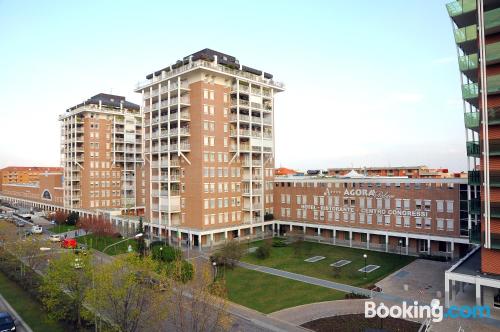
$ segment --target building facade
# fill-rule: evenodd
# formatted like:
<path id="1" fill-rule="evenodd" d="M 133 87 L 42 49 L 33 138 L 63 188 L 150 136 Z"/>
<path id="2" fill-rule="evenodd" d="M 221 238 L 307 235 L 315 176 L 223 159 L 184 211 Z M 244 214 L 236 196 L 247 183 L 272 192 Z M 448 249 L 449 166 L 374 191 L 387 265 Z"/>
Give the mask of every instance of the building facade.
<path id="1" fill-rule="evenodd" d="M 456 295 L 457 284 L 461 284 L 461 291 L 467 285 L 475 285 L 475 297 L 478 304 L 484 303 L 500 306 L 500 134 L 500 2 L 493 0 L 458 0 L 446 5 L 452 22 L 457 50 L 462 90 L 464 118 L 466 128 L 467 152 L 469 169 L 468 180 L 470 242 L 477 244 L 477 249 L 465 260 L 448 271 L 446 275 L 447 303 L 451 302 Z"/>
<path id="2" fill-rule="evenodd" d="M 209 236 L 192 240 L 207 243 L 227 238 L 227 230 L 235 229 L 245 225 L 261 227 L 267 215 L 272 215 L 273 203 L 274 140 L 273 129 L 274 95 L 283 90 L 283 85 L 272 80 L 272 75 L 240 64 L 235 57 L 208 49 L 187 56 L 172 65 L 148 75 L 145 82 L 140 83 L 136 91 L 142 94 L 144 111 L 145 139 L 146 191 L 146 218 L 150 221 L 155 236 L 172 238 L 172 232 L 181 229 L 191 232 L 208 232 Z"/>
<path id="3" fill-rule="evenodd" d="M 430 168 L 426 166 L 401 166 L 397 167 L 369 167 L 347 168 L 328 168 L 328 176 L 346 176 L 349 172 L 354 171 L 366 176 L 399 176 L 411 178 L 451 178 L 462 177 L 462 173 L 451 173 L 445 168 Z M 467 174 L 463 174 L 464 178 Z"/>
<path id="4" fill-rule="evenodd" d="M 64 168 L 60 167 L 28 167 L 11 166 L 0 169 L 0 191 L 2 190 L 1 186 L 4 184 L 12 184 L 33 183 L 39 181 L 40 175 L 47 172 L 51 173 L 54 172 L 62 172 Z"/>
<path id="5" fill-rule="evenodd" d="M 465 179 L 418 179 L 381 177 L 331 178 L 291 177 L 282 177 L 275 180 L 274 216 L 280 233 L 296 230 L 332 243 L 374 249 L 417 255 L 447 256 L 453 259 L 466 254 L 469 249 L 467 223 L 467 183 Z"/>
<path id="6" fill-rule="evenodd" d="M 142 116 L 139 105 L 126 101 L 125 97 L 101 93 L 92 97 L 84 102 L 68 109 L 60 117 L 62 131 L 61 142 L 61 160 L 64 167 L 64 207 L 70 209 L 108 209 L 139 213 L 144 209 L 144 191 L 142 145 Z"/>

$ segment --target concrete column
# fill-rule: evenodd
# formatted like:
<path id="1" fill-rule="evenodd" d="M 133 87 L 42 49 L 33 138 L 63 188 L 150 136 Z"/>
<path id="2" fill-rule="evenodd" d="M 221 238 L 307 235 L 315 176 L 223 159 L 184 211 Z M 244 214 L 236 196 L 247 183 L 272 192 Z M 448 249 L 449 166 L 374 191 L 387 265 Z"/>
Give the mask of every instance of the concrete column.
<path id="1" fill-rule="evenodd" d="M 370 247 L 370 233 L 367 233 L 366 236 L 367 236 L 366 241 L 367 239 L 367 249 L 371 248 Z"/>
<path id="2" fill-rule="evenodd" d="M 445 273 L 445 308 L 449 308 L 450 306 L 450 296 L 449 291 L 450 281 L 447 275 Z"/>
<path id="3" fill-rule="evenodd" d="M 426 240 L 429 242 L 427 242 L 428 248 L 428 255 L 432 254 L 431 253 L 431 240 L 430 239 Z"/>
<path id="4" fill-rule="evenodd" d="M 406 251 L 406 255 L 410 254 L 409 253 L 409 239 L 407 236 L 405 239 L 406 249 L 405 247 Z"/>
<path id="5" fill-rule="evenodd" d="M 317 231 L 318 241 L 319 242 L 320 242 L 321 234 L 321 228 L 318 227 Z"/>
<path id="6" fill-rule="evenodd" d="M 210 247 L 214 246 L 213 245 L 214 239 L 214 233 L 212 233 L 214 232 L 210 233 Z"/>
<path id="7" fill-rule="evenodd" d="M 457 281 L 453 280 L 451 282 L 451 298 L 452 302 L 455 302 L 456 290 L 456 282 Z"/>
<path id="8" fill-rule="evenodd" d="M 336 242 L 336 229 L 333 229 L 333 243 L 335 246 Z"/>
<path id="9" fill-rule="evenodd" d="M 388 252 L 389 250 L 389 237 L 386 233 L 385 238 L 385 240 L 386 250 L 384 251 Z"/>
<path id="10" fill-rule="evenodd" d="M 476 305 L 481 306 L 482 304 L 482 291 L 481 286 L 476 280 Z"/>
<path id="11" fill-rule="evenodd" d="M 293 225 L 290 224 L 290 232 L 294 231 L 293 230 Z"/>
<path id="12" fill-rule="evenodd" d="M 197 235 L 198 237 L 198 245 L 199 251 L 202 251 L 202 235 L 201 234 Z"/>
<path id="13" fill-rule="evenodd" d="M 238 241 L 239 243 L 241 236 L 241 229 L 239 229 L 237 231 Z"/>
<path id="14" fill-rule="evenodd" d="M 261 237 L 263 240 L 265 233 L 265 227 L 263 224 L 261 227 Z"/>
<path id="15" fill-rule="evenodd" d="M 303 234 L 306 234 L 306 226 L 303 226 Z"/>
<path id="16" fill-rule="evenodd" d="M 224 231 L 224 239 L 227 240 L 227 231 L 228 230 Z"/>
<path id="17" fill-rule="evenodd" d="M 451 241 L 450 247 L 451 251 L 451 258 L 453 261 L 454 257 L 454 241 Z"/>
<path id="18" fill-rule="evenodd" d="M 279 237 L 280 233 L 280 224 L 277 224 L 277 234 Z"/>
<path id="19" fill-rule="evenodd" d="M 352 247 L 352 231 L 349 231 L 349 246 Z"/>

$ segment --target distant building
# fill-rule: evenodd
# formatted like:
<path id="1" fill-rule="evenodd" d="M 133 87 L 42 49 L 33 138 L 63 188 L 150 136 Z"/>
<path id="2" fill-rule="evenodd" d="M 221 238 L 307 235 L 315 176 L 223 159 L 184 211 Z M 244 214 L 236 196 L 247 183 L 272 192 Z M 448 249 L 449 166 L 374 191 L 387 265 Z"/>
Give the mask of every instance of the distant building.
<path id="1" fill-rule="evenodd" d="M 38 181 L 40 177 L 40 174 L 48 172 L 63 172 L 63 167 L 34 167 L 14 166 L 10 166 L 0 169 L 0 192 L 2 184 L 12 184 L 33 183 Z"/>
<path id="2" fill-rule="evenodd" d="M 276 168 L 274 173 L 276 177 L 277 176 L 287 176 L 296 175 L 297 173 L 295 170 L 282 167 L 278 168 Z"/>
<path id="3" fill-rule="evenodd" d="M 451 173 L 445 168 L 439 168 L 433 169 L 426 166 L 402 166 L 398 167 L 372 167 L 328 168 L 328 176 L 343 176 L 353 170 L 366 176 L 402 176 L 410 178 L 448 178 L 461 177 L 459 173 Z"/>

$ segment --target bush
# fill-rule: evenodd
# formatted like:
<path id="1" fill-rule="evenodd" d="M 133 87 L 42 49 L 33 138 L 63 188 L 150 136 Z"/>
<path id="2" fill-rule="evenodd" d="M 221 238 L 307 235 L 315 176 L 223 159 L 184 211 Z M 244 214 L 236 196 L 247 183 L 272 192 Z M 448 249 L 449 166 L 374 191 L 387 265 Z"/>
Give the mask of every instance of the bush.
<path id="1" fill-rule="evenodd" d="M 274 239 L 273 237 L 272 246 L 275 247 L 286 247 L 287 245 L 286 240 L 285 238 L 275 237 Z"/>
<path id="2" fill-rule="evenodd" d="M 245 249 L 237 242 L 233 240 L 225 243 L 221 249 L 213 254 L 210 258 L 212 262 L 214 261 L 220 266 L 225 266 L 229 268 L 233 268 L 235 266 L 236 262 L 240 260 L 244 253 Z"/>
<path id="3" fill-rule="evenodd" d="M 66 220 L 66 224 L 70 226 L 75 226 L 77 223 L 79 219 L 79 216 L 77 212 L 71 212 L 68 216 Z"/>
<path id="4" fill-rule="evenodd" d="M 189 262 L 185 260 L 177 260 L 167 264 L 166 268 L 167 274 L 175 280 L 180 282 L 185 283 L 193 279 L 194 273 L 194 269 L 193 265 Z"/>
<path id="5" fill-rule="evenodd" d="M 271 253 L 271 246 L 267 245 L 269 244 L 264 244 L 260 246 L 259 246 L 255 252 L 256 257 L 260 259 L 265 259 L 269 257 Z"/>
<path id="6" fill-rule="evenodd" d="M 167 245 L 168 246 L 164 246 L 156 245 L 151 248 L 153 259 L 168 263 L 173 261 L 180 260 L 182 257 L 182 251 L 176 248 L 171 247 Z"/>
<path id="7" fill-rule="evenodd" d="M 274 220 L 274 215 L 271 213 L 265 213 L 264 218 L 265 222 L 266 221 Z"/>

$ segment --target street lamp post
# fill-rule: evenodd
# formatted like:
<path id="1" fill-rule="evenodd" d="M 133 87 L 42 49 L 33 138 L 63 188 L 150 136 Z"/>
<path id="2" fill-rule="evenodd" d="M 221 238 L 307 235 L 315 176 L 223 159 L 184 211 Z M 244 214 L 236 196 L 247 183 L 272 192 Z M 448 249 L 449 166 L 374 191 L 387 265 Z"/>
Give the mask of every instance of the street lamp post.
<path id="1" fill-rule="evenodd" d="M 160 261 L 163 261 L 163 247 L 160 247 L 159 251 L 160 249 Z"/>
<path id="2" fill-rule="evenodd" d="M 212 263 L 214 271 L 214 282 L 216 281 L 217 271 L 217 264 L 214 260 Z"/>
<path id="3" fill-rule="evenodd" d="M 400 253 L 400 257 L 401 259 L 402 251 L 402 241 L 403 240 L 399 239 L 399 245 Z"/>
<path id="4" fill-rule="evenodd" d="M 112 244 L 104 248 L 102 252 L 105 253 L 106 250 L 116 245 L 132 239 L 138 239 L 142 237 L 143 235 L 143 233 L 138 233 L 140 234 L 137 234 L 132 237 L 126 238 L 122 240 Z"/>
<path id="5" fill-rule="evenodd" d="M 367 268 L 367 254 L 363 254 L 364 262 L 364 276 L 365 280 L 367 276 L 366 266 Z"/>

